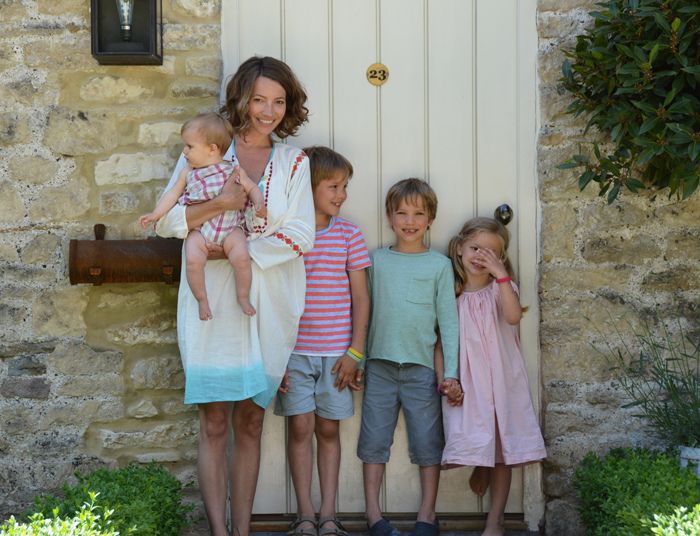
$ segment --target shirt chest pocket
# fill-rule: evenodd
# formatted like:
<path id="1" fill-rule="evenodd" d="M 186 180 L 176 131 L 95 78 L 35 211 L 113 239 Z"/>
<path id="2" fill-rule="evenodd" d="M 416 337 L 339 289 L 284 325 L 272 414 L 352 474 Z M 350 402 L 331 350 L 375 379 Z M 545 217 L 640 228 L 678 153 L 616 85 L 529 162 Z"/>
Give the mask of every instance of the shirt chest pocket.
<path id="1" fill-rule="evenodd" d="M 434 296 L 435 296 L 433 281 L 430 279 L 413 278 L 409 281 L 409 285 L 406 292 L 406 301 L 414 304 L 427 305 L 433 305 L 435 300 Z"/>

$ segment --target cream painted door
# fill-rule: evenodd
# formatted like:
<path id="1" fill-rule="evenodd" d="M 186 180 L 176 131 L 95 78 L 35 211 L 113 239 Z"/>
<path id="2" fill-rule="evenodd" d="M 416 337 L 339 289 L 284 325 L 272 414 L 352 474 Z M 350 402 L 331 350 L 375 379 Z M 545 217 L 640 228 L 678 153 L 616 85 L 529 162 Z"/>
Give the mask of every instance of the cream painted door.
<path id="1" fill-rule="evenodd" d="M 325 143 L 350 158 L 355 168 L 343 214 L 361 226 L 371 250 L 393 240 L 383 214 L 384 192 L 399 179 L 413 176 L 428 179 L 439 197 L 438 216 L 430 234 L 431 246 L 443 252 L 448 241 L 466 219 L 476 215 L 492 215 L 498 204 L 509 203 L 516 215 L 509 228 L 513 236 L 510 254 L 519 272 L 523 302 L 531 307 L 521 326 L 534 399 L 539 409 L 539 385 L 537 330 L 538 319 L 536 285 L 537 233 L 535 164 L 536 90 L 535 0 L 227 0 L 222 3 L 222 45 L 225 74 L 233 73 L 240 62 L 253 54 L 280 57 L 291 66 L 307 89 L 311 114 L 309 124 L 292 143 L 299 146 Z M 254 508 L 256 513 L 294 512 L 296 507 L 285 461 L 285 424 L 270 411 L 267 415 L 260 482 Z M 385 512 L 409 512 L 418 510 L 419 472 L 408 461 L 403 422 L 398 428 L 382 496 Z M 340 512 L 363 512 L 361 465 L 355 454 L 359 415 L 341 424 L 343 452 L 338 507 Z M 524 512 L 529 525 L 534 529 L 543 509 L 539 466 L 515 471 L 507 512 Z M 443 472 L 438 505 L 440 512 L 480 512 L 489 507 L 468 491 L 469 468 Z M 366 68 L 378 61 L 387 66 L 390 76 L 381 88 L 368 83 Z"/>

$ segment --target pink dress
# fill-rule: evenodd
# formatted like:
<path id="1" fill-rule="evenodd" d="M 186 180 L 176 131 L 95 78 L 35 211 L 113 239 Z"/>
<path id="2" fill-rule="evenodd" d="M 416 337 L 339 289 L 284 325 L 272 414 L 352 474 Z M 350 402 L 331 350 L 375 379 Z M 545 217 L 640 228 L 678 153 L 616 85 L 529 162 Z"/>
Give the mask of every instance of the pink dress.
<path id="1" fill-rule="evenodd" d="M 500 286 L 495 282 L 477 291 L 465 291 L 458 299 L 460 334 L 459 374 L 464 394 L 463 406 L 453 407 L 443 400 L 443 417 L 446 443 L 441 464 L 445 467 L 468 465 L 493 467 L 497 462 L 513 465 L 536 461 L 546 457 L 544 443 L 530 396 L 525 366 L 520 349 L 518 327 L 508 324 L 500 313 Z"/>

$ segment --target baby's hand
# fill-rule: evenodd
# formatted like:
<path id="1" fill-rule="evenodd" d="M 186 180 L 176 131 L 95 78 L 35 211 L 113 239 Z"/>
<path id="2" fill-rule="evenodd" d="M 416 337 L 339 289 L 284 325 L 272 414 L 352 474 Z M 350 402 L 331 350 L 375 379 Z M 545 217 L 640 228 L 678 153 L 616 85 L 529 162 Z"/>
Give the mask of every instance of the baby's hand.
<path id="1" fill-rule="evenodd" d="M 462 404 L 464 396 L 462 389 L 458 381 L 452 378 L 448 378 L 441 383 L 440 387 L 441 391 L 447 398 L 449 404 L 453 406 L 458 406 Z"/>
<path id="2" fill-rule="evenodd" d="M 138 220 L 143 229 L 145 229 L 151 224 L 155 224 L 158 220 L 158 218 L 154 217 L 153 213 L 148 213 L 150 214 L 142 215 Z"/>

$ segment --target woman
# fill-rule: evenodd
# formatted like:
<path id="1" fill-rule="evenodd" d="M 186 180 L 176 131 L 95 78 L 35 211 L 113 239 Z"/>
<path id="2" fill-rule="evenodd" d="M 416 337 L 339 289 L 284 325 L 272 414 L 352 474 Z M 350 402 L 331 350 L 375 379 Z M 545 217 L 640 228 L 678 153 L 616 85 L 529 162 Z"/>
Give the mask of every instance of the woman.
<path id="1" fill-rule="evenodd" d="M 212 535 L 225 536 L 227 482 L 230 477 L 232 532 L 235 536 L 247 536 L 259 470 L 261 437 L 264 412 L 280 385 L 296 336 L 298 322 L 304 307 L 305 271 L 301 255 L 313 246 L 315 218 L 307 158 L 299 149 L 272 141 L 272 133 L 281 138 L 293 135 L 307 119 L 306 94 L 290 68 L 281 61 L 268 57 L 253 57 L 244 62 L 227 85 L 225 103 L 221 111 L 234 127 L 234 140 L 225 157 L 240 165 L 263 192 L 267 213 L 263 218 L 248 216 L 247 227 L 252 232 L 248 243 L 253 271 L 251 301 L 257 312 L 251 319 L 236 305 L 233 272 L 226 260 L 213 260 L 206 264 L 206 279 L 213 319 L 206 322 L 199 321 L 198 305 L 186 282 L 180 285 L 178 301 L 178 340 L 186 378 L 185 403 L 198 403 L 200 426 L 198 461 L 199 483 Z M 187 232 L 225 210 L 243 209 L 245 195 L 233 176 L 216 199 L 196 205 L 175 207 L 159 223 L 157 229 L 159 235 L 185 237 Z M 231 427 L 234 433 L 234 446 L 228 479 L 225 470 L 227 464 L 226 447 Z M 181 156 L 171 182 L 176 178 L 185 161 Z"/>

